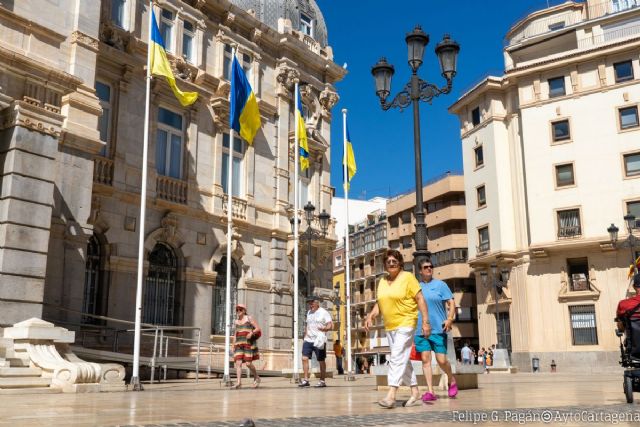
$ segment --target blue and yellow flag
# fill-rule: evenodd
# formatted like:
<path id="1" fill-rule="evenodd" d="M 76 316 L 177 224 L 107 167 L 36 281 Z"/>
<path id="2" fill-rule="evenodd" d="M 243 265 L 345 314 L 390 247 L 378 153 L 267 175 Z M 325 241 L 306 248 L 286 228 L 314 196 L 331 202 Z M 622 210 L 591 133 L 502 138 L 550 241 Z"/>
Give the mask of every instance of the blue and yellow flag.
<path id="1" fill-rule="evenodd" d="M 151 41 L 149 46 L 151 58 L 151 74 L 156 75 L 165 76 L 170 87 L 182 106 L 188 106 L 192 104 L 198 99 L 198 92 L 183 92 L 177 87 L 175 78 L 166 55 L 165 45 L 159 30 L 156 19 L 155 14 L 152 9 L 152 14 L 153 22 L 151 30 Z"/>
<path id="2" fill-rule="evenodd" d="M 297 103 L 295 113 L 296 126 L 298 131 L 299 149 L 300 165 L 301 171 L 305 171 L 309 166 L 309 152 L 307 134 L 302 112 L 302 106 L 300 93 L 298 87 L 297 99 Z"/>
<path id="3" fill-rule="evenodd" d="M 351 181 L 357 170 L 355 158 L 348 127 L 348 124 L 346 127 L 346 152 L 343 158 L 343 180 L 346 184 L 348 190 Z M 347 176 L 345 180 L 344 173 L 344 168 L 345 162 L 347 169 Z"/>
<path id="4" fill-rule="evenodd" d="M 230 99 L 230 127 L 233 129 L 250 144 L 252 144 L 255 136 L 261 125 L 261 119 L 258 104 L 254 93 L 244 72 L 237 59 L 234 54 L 232 63 Z"/>

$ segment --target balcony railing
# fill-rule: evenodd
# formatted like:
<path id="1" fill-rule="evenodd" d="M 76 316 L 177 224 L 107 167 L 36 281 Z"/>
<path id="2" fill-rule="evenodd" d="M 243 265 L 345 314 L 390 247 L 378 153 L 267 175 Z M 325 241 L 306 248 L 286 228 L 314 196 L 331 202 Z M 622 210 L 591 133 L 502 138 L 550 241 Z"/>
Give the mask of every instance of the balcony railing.
<path id="1" fill-rule="evenodd" d="M 174 203 L 186 204 L 187 200 L 187 183 L 186 181 L 164 176 L 158 176 L 156 180 L 156 191 L 157 197 Z"/>
<path id="2" fill-rule="evenodd" d="M 113 182 L 113 176 L 114 164 L 113 160 L 100 156 L 96 156 L 94 159 L 94 174 L 93 179 L 95 183 L 111 186 Z"/>
<path id="3" fill-rule="evenodd" d="M 581 231 L 581 226 L 579 225 L 574 225 L 576 226 L 571 226 L 559 227 L 558 232 L 558 238 L 569 238 L 578 237 L 582 234 Z"/>
<path id="4" fill-rule="evenodd" d="M 490 247 L 490 242 L 488 241 L 484 242 L 481 242 L 476 248 L 478 253 L 484 253 L 489 251 Z"/>
<path id="5" fill-rule="evenodd" d="M 236 219 L 245 220 L 247 219 L 247 201 L 236 197 L 232 197 L 232 217 Z M 224 194 L 223 201 L 223 211 L 226 215 L 228 211 L 228 196 Z"/>

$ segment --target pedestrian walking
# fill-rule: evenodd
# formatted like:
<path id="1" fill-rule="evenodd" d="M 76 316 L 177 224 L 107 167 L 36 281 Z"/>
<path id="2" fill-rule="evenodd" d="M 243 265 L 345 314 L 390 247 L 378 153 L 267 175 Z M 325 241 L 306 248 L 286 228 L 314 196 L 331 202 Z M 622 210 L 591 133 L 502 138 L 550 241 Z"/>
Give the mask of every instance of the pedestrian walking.
<path id="1" fill-rule="evenodd" d="M 472 364 L 471 361 L 473 355 L 472 351 L 469 346 L 466 342 L 464 346 L 461 350 L 461 356 L 463 365 L 468 365 Z"/>
<path id="2" fill-rule="evenodd" d="M 390 353 L 389 358 L 388 381 L 389 390 L 386 397 L 378 402 L 381 407 L 389 409 L 395 407 L 395 401 L 398 387 L 403 384 L 411 387 L 411 397 L 402 406 L 413 406 L 422 404 L 420 397 L 416 376 L 410 360 L 410 356 L 419 310 L 422 315 L 421 331 L 423 336 L 428 337 L 431 333 L 431 327 L 427 307 L 419 284 L 414 275 L 403 270 L 403 256 L 398 250 L 387 250 L 384 257 L 384 261 L 387 277 L 380 280 L 377 291 L 377 301 L 372 310 L 366 317 L 364 326 L 367 333 L 371 327 L 375 318 L 380 314 L 382 315 L 389 345 Z"/>
<path id="3" fill-rule="evenodd" d="M 336 339 L 333 346 L 334 353 L 336 360 L 336 368 L 338 372 L 339 376 L 344 374 L 343 363 L 343 348 L 341 344 L 339 339 Z"/>
<path id="4" fill-rule="evenodd" d="M 447 357 L 447 332 L 451 331 L 456 311 L 454 298 L 448 285 L 443 281 L 433 278 L 434 265 L 428 258 L 420 263 L 420 272 L 421 278 L 420 287 L 428 309 L 430 323 L 432 327 L 431 334 L 426 338 L 421 331 L 417 331 L 414 339 L 417 352 L 421 353 L 422 366 L 428 389 L 421 397 L 424 402 L 438 400 L 433 388 L 432 367 L 432 352 L 435 353 L 436 362 L 448 377 L 448 395 L 451 399 L 457 395 L 458 389 L 452 369 Z M 418 325 L 423 321 L 421 312 L 418 316 Z"/>
<path id="5" fill-rule="evenodd" d="M 234 357 L 237 379 L 236 384 L 232 387 L 236 389 L 241 388 L 242 370 L 242 365 L 246 364 L 254 378 L 253 387 L 257 388 L 261 381 L 256 368 L 252 362 L 259 359 L 259 351 L 257 345 L 257 340 L 261 335 L 261 329 L 253 318 L 247 314 L 247 307 L 243 304 L 237 304 L 236 309 L 237 317 L 234 322 L 235 329 L 234 342 Z"/>
<path id="6" fill-rule="evenodd" d="M 302 361 L 304 377 L 297 386 L 302 387 L 309 387 L 309 360 L 315 354 L 320 367 L 320 380 L 314 387 L 326 387 L 326 345 L 327 339 L 326 332 L 333 329 L 333 325 L 331 316 L 328 311 L 320 307 L 319 300 L 315 297 L 309 298 L 309 308 L 306 318 L 305 332 L 302 353 Z"/>

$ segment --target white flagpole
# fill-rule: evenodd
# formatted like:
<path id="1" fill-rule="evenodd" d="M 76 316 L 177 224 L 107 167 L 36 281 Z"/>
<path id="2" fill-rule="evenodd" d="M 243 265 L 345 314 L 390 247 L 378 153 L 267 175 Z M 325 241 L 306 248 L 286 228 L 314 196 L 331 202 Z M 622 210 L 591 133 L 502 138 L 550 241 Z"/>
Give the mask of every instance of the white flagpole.
<path id="1" fill-rule="evenodd" d="M 142 294 L 143 281 L 144 251 L 146 208 L 147 183 L 149 126 L 150 114 L 150 93 L 151 71 L 151 50 L 152 44 L 151 39 L 153 20 L 153 0 L 150 0 L 149 5 L 148 46 L 146 76 L 145 113 L 143 143 L 142 175 L 141 186 L 141 198 L 139 222 L 139 238 L 136 291 L 135 327 L 134 328 L 134 350 L 131 383 L 133 391 L 138 391 L 142 390 L 139 375 L 141 330 Z"/>
<path id="2" fill-rule="evenodd" d="M 230 359 L 231 303 L 231 249 L 232 241 L 232 190 L 233 186 L 232 179 L 233 152 L 234 136 L 235 136 L 234 129 L 230 125 L 230 131 L 228 153 L 227 190 L 227 242 L 226 265 L 226 281 L 225 304 L 225 348 L 223 383 L 230 384 L 230 374 L 229 369 Z M 232 47 L 232 69 L 236 53 L 236 48 Z M 233 99 L 232 95 L 229 99 Z M 240 381 L 239 377 L 236 381 Z M 230 111 L 234 109 L 230 108 Z"/>
<path id="3" fill-rule="evenodd" d="M 294 155 L 294 291 L 293 316 L 294 320 L 293 341 L 293 378 L 296 383 L 299 379 L 299 368 L 298 364 L 299 348 L 299 344 L 298 333 L 300 325 L 298 324 L 299 320 L 299 280 L 298 276 L 299 266 L 299 221 L 298 217 L 299 189 L 299 136 L 298 125 L 296 115 L 298 100 L 299 83 L 296 80 L 294 91 L 294 130 L 295 134 Z"/>
<path id="4" fill-rule="evenodd" d="M 345 238 L 345 279 L 346 301 L 347 333 L 347 369 L 349 377 L 353 376 L 352 365 L 351 328 L 351 312 L 350 293 L 351 285 L 350 281 L 349 242 L 349 201 L 348 192 L 349 194 L 348 181 L 347 148 L 347 123 L 346 119 L 347 113 L 347 109 L 342 109 L 343 119 L 343 151 L 344 155 L 343 162 L 343 174 L 345 201 L 346 205 Z"/>

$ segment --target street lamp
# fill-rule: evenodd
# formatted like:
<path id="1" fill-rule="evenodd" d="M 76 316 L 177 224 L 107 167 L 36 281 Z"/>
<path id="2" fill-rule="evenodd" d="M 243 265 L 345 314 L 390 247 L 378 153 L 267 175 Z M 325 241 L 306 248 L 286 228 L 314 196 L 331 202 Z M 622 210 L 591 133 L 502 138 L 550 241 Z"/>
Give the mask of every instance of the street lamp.
<path id="1" fill-rule="evenodd" d="M 485 287 L 492 286 L 494 290 L 495 311 L 496 319 L 496 348 L 499 348 L 500 344 L 500 336 L 498 328 L 499 311 L 498 304 L 498 295 L 502 295 L 503 291 L 503 287 L 505 287 L 509 279 L 510 271 L 507 267 L 503 267 L 500 272 L 500 276 L 498 278 L 498 266 L 494 263 L 490 265 L 492 276 L 492 283 L 489 285 L 487 271 L 480 272 L 482 283 Z M 502 321 L 503 330 L 504 332 L 504 324 Z"/>
<path id="2" fill-rule="evenodd" d="M 324 209 L 318 216 L 321 232 L 316 231 L 311 227 L 314 217 L 315 208 L 310 201 L 304 206 L 305 218 L 307 225 L 306 231 L 299 235 L 300 239 L 308 241 L 308 250 L 307 263 L 308 271 L 307 275 L 306 294 L 307 297 L 311 296 L 311 256 L 312 240 L 318 240 L 325 237 L 329 226 L 330 216 Z M 290 222 L 292 229 L 292 233 L 294 230 L 294 218 L 290 218 Z"/>
<path id="3" fill-rule="evenodd" d="M 435 52 L 439 60 L 442 76 L 446 79 L 446 84 L 443 88 L 427 82 L 417 77 L 417 72 L 423 62 L 424 50 L 429 41 L 429 36 L 423 32 L 420 26 L 416 26 L 413 31 L 407 34 L 405 39 L 408 50 L 408 63 L 412 71 L 411 79 L 404 89 L 395 96 L 391 102 L 386 102 L 391 90 L 391 82 L 394 72 L 394 67 L 383 57 L 373 66 L 371 71 L 375 81 L 376 94 L 380 100 L 381 108 L 385 111 L 395 106 L 401 110 L 413 104 L 416 199 L 415 215 L 416 219 L 414 263 L 416 273 L 422 259 L 427 258 L 430 254 L 427 248 L 427 233 L 422 192 L 422 171 L 420 130 L 419 101 L 432 102 L 433 98 L 451 91 L 453 78 L 456 74 L 457 55 L 461 47 L 446 34 L 443 39 L 435 48 Z"/>
<path id="4" fill-rule="evenodd" d="M 638 274 L 638 269 L 635 260 L 636 260 L 634 248 L 638 245 L 640 239 L 636 237 L 633 233 L 634 228 L 636 228 L 636 217 L 632 214 L 628 213 L 623 218 L 626 225 L 628 234 L 626 240 L 618 244 L 618 236 L 619 228 L 613 222 L 607 229 L 610 239 L 610 241 L 613 247 L 630 247 L 631 263 L 634 270 L 634 274 Z"/>

